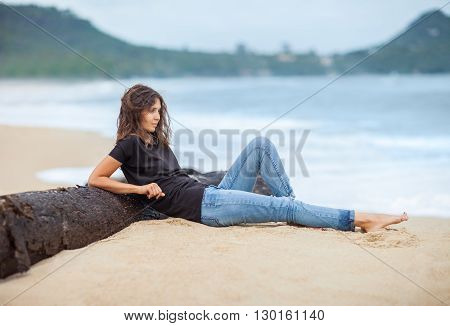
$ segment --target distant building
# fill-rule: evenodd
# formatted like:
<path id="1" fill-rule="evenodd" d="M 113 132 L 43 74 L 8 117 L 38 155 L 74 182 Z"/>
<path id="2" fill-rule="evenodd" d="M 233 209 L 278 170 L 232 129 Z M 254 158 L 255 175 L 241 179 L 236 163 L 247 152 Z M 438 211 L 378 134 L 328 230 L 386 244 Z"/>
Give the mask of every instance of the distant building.
<path id="1" fill-rule="evenodd" d="M 276 56 L 277 60 L 277 61 L 282 62 L 295 62 L 296 60 L 296 56 L 291 54 L 287 54 L 281 53 Z"/>
<path id="2" fill-rule="evenodd" d="M 276 57 L 277 61 L 282 62 L 292 62 L 296 61 L 296 57 L 292 52 L 290 45 L 286 42 L 284 42 L 281 47 L 281 51 Z"/>
<path id="3" fill-rule="evenodd" d="M 333 64 L 333 60 L 331 56 L 323 56 L 321 57 L 320 58 L 320 62 L 323 66 L 328 67 L 332 65 Z"/>
<path id="4" fill-rule="evenodd" d="M 286 54 L 292 54 L 291 48 L 289 44 L 290 43 L 284 42 L 282 45 L 281 53 Z"/>
<path id="5" fill-rule="evenodd" d="M 241 42 L 236 45 L 235 54 L 240 55 L 244 55 L 248 54 L 249 50 L 248 52 L 247 46 L 243 43 Z"/>

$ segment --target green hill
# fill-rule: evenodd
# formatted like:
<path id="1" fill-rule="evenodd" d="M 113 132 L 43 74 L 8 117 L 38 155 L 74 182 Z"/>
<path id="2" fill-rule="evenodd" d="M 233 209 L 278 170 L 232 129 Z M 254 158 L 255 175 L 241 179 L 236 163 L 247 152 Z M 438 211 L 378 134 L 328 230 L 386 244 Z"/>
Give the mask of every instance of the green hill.
<path id="1" fill-rule="evenodd" d="M 394 72 L 403 73 L 439 73 L 450 72 L 450 17 L 439 11 L 435 13 L 427 19 L 426 18 L 435 11 L 431 11 L 423 14 L 411 23 L 405 30 L 414 25 L 417 25 L 383 49 L 371 57 L 356 69 L 355 72 L 386 73 Z M 383 45 L 381 44 L 368 49 L 351 52 L 346 54 L 333 56 L 334 69 L 337 71 L 342 71 L 367 55 Z"/>
<path id="2" fill-rule="evenodd" d="M 88 21 L 78 17 L 70 11 L 62 11 L 52 7 L 43 7 L 32 5 L 7 6 L 0 3 L 0 77 L 106 77 L 104 73 L 86 60 L 75 54 L 55 39 L 61 40 L 97 66 L 118 77 L 144 76 L 190 76 L 288 75 L 321 74 L 342 71 L 358 59 L 367 54 L 369 50 L 363 50 L 332 56 L 331 64 L 324 65 L 322 59 L 313 52 L 304 54 L 284 53 L 269 55 L 261 55 L 247 51 L 232 53 L 208 53 L 183 50 L 168 50 L 145 46 L 135 46 L 100 31 Z M 358 68 L 358 72 L 370 72 L 383 73 L 392 71 L 405 72 L 450 72 L 449 52 L 450 28 L 449 18 L 442 13 L 438 13 Z M 52 37 L 15 12 L 11 8 L 21 13 L 55 37 Z"/>
<path id="3" fill-rule="evenodd" d="M 298 55 L 293 62 L 279 61 L 276 55 L 258 55 L 250 53 L 207 53 L 188 51 L 166 50 L 153 47 L 135 46 L 101 32 L 88 21 L 79 18 L 69 11 L 60 11 L 52 7 L 41 7 L 33 5 L 22 5 L 12 7 L 61 40 L 106 71 L 114 75 L 123 77 L 136 76 L 169 76 L 192 75 L 219 76 L 251 75 L 284 74 L 314 74 L 323 73 L 324 69 L 315 55 Z M 73 77 L 92 76 L 104 76 L 103 72 L 69 50 L 38 28 L 6 6 L 0 4 L 0 76 L 69 76 Z"/>

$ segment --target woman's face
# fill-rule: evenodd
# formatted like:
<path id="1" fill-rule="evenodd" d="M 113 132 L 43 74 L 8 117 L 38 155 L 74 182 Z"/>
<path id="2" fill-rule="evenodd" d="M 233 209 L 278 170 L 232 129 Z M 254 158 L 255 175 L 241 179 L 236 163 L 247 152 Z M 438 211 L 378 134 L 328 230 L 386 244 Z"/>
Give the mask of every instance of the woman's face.
<path id="1" fill-rule="evenodd" d="M 155 103 L 150 107 L 146 108 L 141 112 L 140 121 L 141 126 L 146 130 L 150 132 L 154 132 L 160 119 L 161 105 L 160 99 L 156 97 Z"/>

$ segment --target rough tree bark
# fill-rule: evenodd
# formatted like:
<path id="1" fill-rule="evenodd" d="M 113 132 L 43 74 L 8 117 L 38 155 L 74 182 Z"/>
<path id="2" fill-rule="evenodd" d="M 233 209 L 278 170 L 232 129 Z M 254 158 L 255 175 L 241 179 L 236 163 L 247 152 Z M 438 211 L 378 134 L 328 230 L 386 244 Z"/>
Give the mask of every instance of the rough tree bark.
<path id="1" fill-rule="evenodd" d="M 54 255 L 64 249 L 78 249 L 91 243 L 105 238 L 121 230 L 136 221 L 148 219 L 164 219 L 169 217 L 148 207 L 148 200 L 144 195 L 128 194 L 119 195 L 97 188 L 77 185 L 73 187 L 51 189 L 44 191 L 33 191 L 0 196 L 0 278 L 4 278 L 14 273 L 27 271 L 32 264 Z M 218 185 L 226 171 L 211 172 L 203 174 L 191 169 L 183 170 L 193 178 L 206 184 Z M 259 175 L 253 192 L 268 195 L 272 193 Z"/>

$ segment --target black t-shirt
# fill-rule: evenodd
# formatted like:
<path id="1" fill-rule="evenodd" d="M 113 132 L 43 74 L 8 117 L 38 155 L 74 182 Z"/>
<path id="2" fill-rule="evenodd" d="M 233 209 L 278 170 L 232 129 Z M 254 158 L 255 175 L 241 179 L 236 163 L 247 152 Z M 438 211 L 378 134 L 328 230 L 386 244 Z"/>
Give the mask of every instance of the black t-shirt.
<path id="1" fill-rule="evenodd" d="M 109 154 L 113 158 L 122 163 L 121 168 L 129 184 L 142 185 L 152 183 L 156 183 L 166 195 L 157 199 L 153 197 L 148 201 L 153 201 L 151 207 L 160 212 L 172 217 L 178 217 L 198 222 L 200 223 L 201 207 L 204 191 L 207 185 L 196 180 L 190 177 L 185 173 L 180 171 L 180 167 L 177 159 L 170 147 L 162 144 L 157 144 L 146 146 L 144 142 L 136 135 L 129 135 L 118 141 L 115 146 Z"/>

